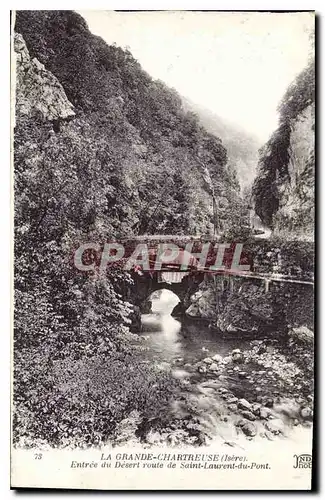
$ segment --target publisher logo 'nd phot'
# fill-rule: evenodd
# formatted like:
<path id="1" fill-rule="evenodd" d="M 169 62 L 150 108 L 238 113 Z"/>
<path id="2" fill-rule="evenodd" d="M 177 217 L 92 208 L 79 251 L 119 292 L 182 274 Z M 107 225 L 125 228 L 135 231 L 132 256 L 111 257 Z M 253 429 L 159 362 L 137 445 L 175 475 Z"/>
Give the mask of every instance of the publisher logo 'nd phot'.
<path id="1" fill-rule="evenodd" d="M 294 458 L 295 461 L 293 467 L 303 469 L 312 468 L 312 455 L 308 454 L 304 454 L 296 455 L 295 453 Z"/>

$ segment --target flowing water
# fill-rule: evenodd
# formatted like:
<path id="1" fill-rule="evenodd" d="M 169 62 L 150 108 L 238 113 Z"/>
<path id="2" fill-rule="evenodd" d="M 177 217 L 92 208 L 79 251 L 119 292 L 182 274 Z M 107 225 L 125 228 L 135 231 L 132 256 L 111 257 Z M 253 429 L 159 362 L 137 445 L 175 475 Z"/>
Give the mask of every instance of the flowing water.
<path id="1" fill-rule="evenodd" d="M 174 377 L 180 380 L 184 390 L 184 397 L 194 409 L 194 415 L 198 417 L 212 439 L 220 438 L 224 441 L 242 441 L 244 437 L 235 426 L 239 416 L 237 409 L 230 410 L 231 405 L 222 397 L 220 390 L 226 389 L 233 397 L 245 399 L 252 402 L 257 401 L 257 390 L 266 397 L 279 397 L 279 378 L 270 367 L 266 368 L 253 362 L 249 362 L 236 367 L 231 361 L 231 353 L 235 348 L 244 351 L 251 348 L 250 343 L 255 337 L 242 339 L 237 336 L 229 337 L 223 337 L 209 328 L 208 324 L 202 322 L 185 319 L 181 321 L 172 317 L 171 312 L 179 301 L 178 297 L 169 290 L 162 290 L 153 294 L 151 298 L 152 304 L 151 314 L 142 314 L 142 330 L 141 335 L 147 349 L 143 352 L 143 356 L 157 367 L 163 370 L 170 371 Z M 230 363 L 224 367 L 222 375 L 214 375 L 210 373 L 198 373 L 198 363 L 202 363 L 204 358 L 212 357 L 217 354 L 229 359 Z M 305 429 L 293 427 L 292 420 L 282 415 L 284 419 L 284 434 L 295 434 Z M 260 439 L 272 433 L 265 431 L 265 422 L 255 421 L 258 434 L 255 439 Z M 185 415 L 184 404 L 177 402 L 175 406 L 177 416 L 181 417 Z M 289 396 L 286 400 L 286 405 L 294 406 Z M 275 413 L 274 419 L 278 417 L 276 404 L 273 409 Z M 281 410 L 280 403 L 277 408 Z"/>
<path id="2" fill-rule="evenodd" d="M 158 361 L 171 362 L 183 358 L 182 364 L 192 363 L 210 355 L 217 354 L 225 356 L 233 349 L 237 348 L 244 349 L 248 347 L 249 341 L 244 341 L 237 338 L 222 338 L 209 328 L 207 324 L 196 321 L 186 320 L 181 321 L 172 317 L 171 312 L 179 301 L 178 297 L 169 290 L 163 289 L 160 293 L 160 295 L 156 294 L 152 297 L 152 313 L 142 315 L 142 325 L 143 329 L 142 334 L 146 341 L 146 344 L 149 349 L 149 356 Z"/>

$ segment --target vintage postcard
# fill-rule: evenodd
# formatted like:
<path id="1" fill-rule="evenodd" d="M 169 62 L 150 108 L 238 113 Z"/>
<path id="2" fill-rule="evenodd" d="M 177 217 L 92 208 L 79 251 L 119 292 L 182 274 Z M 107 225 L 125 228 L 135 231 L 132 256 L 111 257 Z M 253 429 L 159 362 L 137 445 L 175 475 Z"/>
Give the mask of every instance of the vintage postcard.
<path id="1" fill-rule="evenodd" d="M 314 266 L 315 12 L 93 11 L 19 11 L 12 12 L 11 42 L 12 108 L 12 173 L 14 193 L 14 281 L 13 286 L 11 487 L 119 490 L 309 490 L 313 488 L 314 336 Z"/>

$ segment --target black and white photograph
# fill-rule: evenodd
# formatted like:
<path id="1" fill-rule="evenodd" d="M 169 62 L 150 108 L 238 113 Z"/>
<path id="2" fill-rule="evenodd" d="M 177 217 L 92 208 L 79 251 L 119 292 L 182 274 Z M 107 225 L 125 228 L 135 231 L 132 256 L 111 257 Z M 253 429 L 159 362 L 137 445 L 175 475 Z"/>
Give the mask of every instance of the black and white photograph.
<path id="1" fill-rule="evenodd" d="M 312 489 L 314 392 L 315 125 L 315 13 L 311 11 L 217 11 L 19 10 L 11 12 L 11 93 L 13 208 L 13 310 L 11 407 L 11 487 L 125 490 L 306 490 Z"/>

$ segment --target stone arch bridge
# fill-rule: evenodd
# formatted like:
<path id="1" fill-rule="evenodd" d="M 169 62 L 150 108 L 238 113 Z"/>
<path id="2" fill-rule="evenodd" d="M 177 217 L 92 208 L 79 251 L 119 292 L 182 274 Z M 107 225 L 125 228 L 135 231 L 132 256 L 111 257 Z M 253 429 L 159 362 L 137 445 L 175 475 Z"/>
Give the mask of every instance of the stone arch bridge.
<path id="1" fill-rule="evenodd" d="M 288 268 L 285 261 L 283 266 L 282 250 L 269 248 L 263 249 L 262 256 L 259 261 L 255 256 L 259 252 L 255 252 L 254 257 L 250 262 L 249 270 L 240 272 L 230 267 L 221 270 L 211 271 L 210 267 L 200 268 L 196 259 L 197 254 L 191 255 L 188 260 L 190 264 L 185 272 L 181 270 L 182 259 L 182 253 L 186 252 L 186 241 L 177 241 L 177 245 L 182 249 L 178 260 L 169 263 L 163 264 L 160 270 L 154 270 L 155 251 L 151 252 L 150 272 L 135 266 L 132 272 L 134 284 L 128 298 L 138 309 L 139 313 L 149 312 L 151 307 L 148 301 L 151 294 L 155 291 L 163 289 L 169 289 L 179 297 L 180 301 L 174 314 L 183 314 L 191 303 L 190 297 L 198 291 L 200 284 L 204 281 L 213 281 L 216 298 L 222 304 L 224 297 L 237 292 L 245 282 L 255 284 L 266 293 L 276 287 L 288 284 L 308 287 L 313 286 L 313 275 L 309 271 L 298 269 L 298 273 L 294 268 Z M 256 244 L 260 247 L 261 241 Z"/>
<path id="2" fill-rule="evenodd" d="M 148 302 L 150 295 L 157 290 L 166 289 L 170 290 L 179 297 L 180 303 L 177 307 L 177 313 L 185 312 L 186 308 L 190 305 L 190 297 L 198 291 L 200 284 L 204 281 L 213 281 L 216 294 L 216 299 L 221 301 L 225 295 L 239 291 L 242 284 L 248 280 L 257 285 L 266 293 L 270 292 L 271 287 L 286 283 L 309 286 L 313 286 L 313 281 L 309 281 L 300 279 L 293 278 L 287 275 L 275 274 L 262 274 L 251 272 L 239 273 L 228 271 L 224 271 L 212 272 L 208 270 L 193 270 L 189 272 L 183 272 L 170 268 L 162 271 L 145 272 L 141 273 L 134 272 L 133 275 L 135 295 L 134 303 L 140 307 L 141 312 L 147 312 L 150 305 Z"/>

